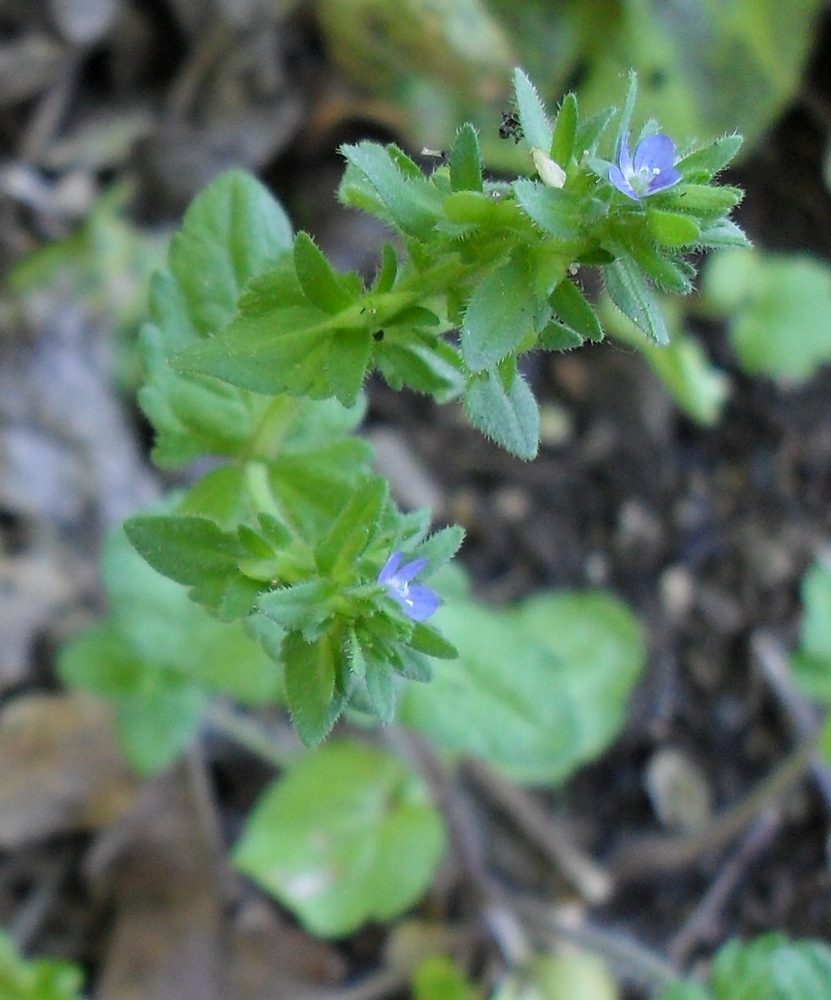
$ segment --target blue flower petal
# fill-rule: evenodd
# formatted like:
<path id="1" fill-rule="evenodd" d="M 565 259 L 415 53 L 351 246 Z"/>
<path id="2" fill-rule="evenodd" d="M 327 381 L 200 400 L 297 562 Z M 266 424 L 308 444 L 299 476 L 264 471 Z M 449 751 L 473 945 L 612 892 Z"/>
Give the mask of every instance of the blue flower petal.
<path id="1" fill-rule="evenodd" d="M 609 180 L 614 186 L 624 194 L 633 199 L 639 201 L 640 199 L 624 175 L 620 167 L 616 165 L 612 165 L 609 169 Z"/>

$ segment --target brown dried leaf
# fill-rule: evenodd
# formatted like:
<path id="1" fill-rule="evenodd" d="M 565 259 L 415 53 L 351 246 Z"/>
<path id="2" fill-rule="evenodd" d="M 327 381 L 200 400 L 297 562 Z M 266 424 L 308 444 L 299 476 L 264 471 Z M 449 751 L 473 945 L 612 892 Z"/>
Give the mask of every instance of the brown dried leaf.
<path id="1" fill-rule="evenodd" d="M 104 839 L 116 837 L 118 855 L 113 875 L 115 926 L 94 996 L 100 1000 L 221 1000 L 226 996 L 223 986 L 223 914 L 221 877 L 224 873 L 215 823 L 204 787 L 196 783 L 184 764 L 146 786 L 135 813 L 123 827 L 103 835 Z M 112 850 L 112 844 L 100 843 L 97 852 L 104 856 Z"/>
<path id="2" fill-rule="evenodd" d="M 29 840 L 45 838 L 57 833 L 105 826 L 121 815 L 134 798 L 138 783 L 121 756 L 112 729 L 110 711 L 102 702 L 76 695 L 31 694 L 20 696 L 9 701 L 0 714 L 0 848 L 13 848 Z"/>

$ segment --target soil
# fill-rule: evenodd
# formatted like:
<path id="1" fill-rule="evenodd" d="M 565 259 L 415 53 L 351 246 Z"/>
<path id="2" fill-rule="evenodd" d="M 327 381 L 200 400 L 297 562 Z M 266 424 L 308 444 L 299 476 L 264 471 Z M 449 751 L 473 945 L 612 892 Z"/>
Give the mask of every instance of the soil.
<path id="1" fill-rule="evenodd" d="M 831 368 L 797 391 L 739 371 L 721 325 L 699 322 L 695 331 L 734 386 L 722 421 L 706 430 L 679 413 L 636 352 L 608 343 L 534 361 L 526 372 L 543 405 L 545 431 L 540 456 L 530 464 L 511 458 L 467 426 L 459 411 L 371 382 L 367 434 L 390 443 L 400 491 L 433 502 L 441 519 L 466 526 L 465 563 L 481 598 L 505 603 L 543 587 L 605 587 L 627 601 L 647 627 L 651 658 L 615 748 L 559 790 L 530 796 L 585 852 L 608 866 L 618 887 L 609 902 L 589 904 L 567 890 L 515 815 L 507 820 L 470 776 L 458 782 L 487 843 L 488 875 L 507 890 L 577 908 L 580 920 L 604 935 L 601 950 L 620 937 L 695 972 L 727 938 L 774 930 L 830 940 L 829 783 L 819 766 L 770 796 L 719 843 L 701 842 L 662 866 L 653 838 L 677 831 L 662 813 L 668 792 L 655 791 L 661 766 L 709 802 L 716 818 L 739 806 L 805 742 L 810 726 L 775 667 L 798 636 L 801 576 L 831 539 Z M 386 128 L 344 112 L 344 84 L 327 65 L 308 17 L 295 14 L 278 30 L 238 29 L 272 48 L 207 87 L 211 54 L 229 29 L 194 22 L 195 3 L 136 2 L 106 24 L 108 5 L 67 3 L 9 5 L 0 16 L 12 78 L 0 77 L 0 255 L 10 267 L 26 253 L 73 230 L 100 190 L 124 179 L 136 185 L 133 216 L 150 231 L 174 225 L 186 201 L 220 167 L 236 161 L 259 172 L 340 267 L 369 268 L 382 235 L 376 226 L 331 206 L 339 171 L 336 144 L 359 135 L 386 136 Z M 28 770 L 31 794 L 18 796 L 22 824 L 0 822 L 0 922 L 27 952 L 79 960 L 89 976 L 90 996 L 112 999 L 213 998 L 223 975 L 241 1000 L 293 997 L 325 986 L 335 996 L 407 996 L 400 977 L 376 982 L 391 928 L 373 927 L 336 946 L 314 941 L 225 867 L 224 850 L 271 771 L 215 735 L 180 770 L 147 789 L 120 775 L 119 793 L 159 802 L 114 826 L 87 801 L 73 821 L 52 821 Z M 95 561 L 106 529 L 171 485 L 148 466 L 149 433 L 131 399 L 112 385 L 112 318 L 58 290 L 22 308 L 7 296 L 3 301 L 0 479 L 1 594 L 0 719 L 27 695 L 58 693 L 53 664 L 59 643 L 102 611 Z M 822 170 L 831 124 L 831 17 L 826 14 L 802 91 L 792 107 L 730 179 L 748 192 L 737 219 L 762 248 L 812 252 L 831 263 L 831 196 Z M 465 959 L 476 973 L 492 970 L 496 952 L 481 923 L 481 901 L 462 860 L 446 870 L 421 915 L 477 929 Z M 131 928 L 168 925 L 176 897 L 160 892 L 155 910 L 136 886 L 155 885 L 169 860 L 176 892 L 186 885 L 197 926 L 182 920 L 174 972 L 153 960 L 153 937 L 130 943 Z M 210 822 L 184 825 L 190 863 L 170 843 L 182 815 L 174 806 L 202 795 L 212 803 Z M 242 79 L 249 86 L 236 130 L 211 112 Z M 219 939 L 234 957 L 220 961 L 207 944 Z M 86 29 L 89 41 L 66 41 Z"/>

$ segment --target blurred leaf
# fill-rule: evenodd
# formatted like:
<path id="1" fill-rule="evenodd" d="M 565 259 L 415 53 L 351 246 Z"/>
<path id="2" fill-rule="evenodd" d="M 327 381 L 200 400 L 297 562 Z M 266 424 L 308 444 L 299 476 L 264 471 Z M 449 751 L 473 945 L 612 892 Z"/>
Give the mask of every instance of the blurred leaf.
<path id="1" fill-rule="evenodd" d="M 803 940 L 790 941 L 781 933 L 768 933 L 746 943 L 735 940 L 723 946 L 715 958 L 710 975 L 710 988 L 714 1000 L 820 1000 L 826 1000 L 831 994 L 831 947 L 824 942 Z"/>
<path id="2" fill-rule="evenodd" d="M 83 975 L 79 967 L 69 962 L 40 958 L 25 958 L 18 953 L 10 935 L 0 930 L 0 995 L 5 1000 L 81 1000 L 81 990 Z"/>
<path id="3" fill-rule="evenodd" d="M 450 958 L 444 955 L 436 955 L 424 959 L 417 968 L 412 978 L 412 988 L 413 1000 L 477 1000 L 478 993 Z"/>
<path id="4" fill-rule="evenodd" d="M 177 757 L 195 731 L 205 697 L 218 691 L 249 705 L 269 704 L 281 696 L 281 669 L 239 623 L 220 623 L 187 597 L 187 589 L 155 571 L 132 547 L 120 528 L 108 539 L 103 556 L 104 581 L 111 608 L 108 619 L 65 644 L 60 653 L 59 668 L 63 682 L 108 698 L 115 704 L 118 735 L 126 755 L 140 773 L 156 773 Z"/>
<path id="5" fill-rule="evenodd" d="M 444 851 L 444 832 L 441 817 L 429 800 L 422 782 L 395 758 L 378 748 L 351 741 L 333 741 L 300 759 L 269 788 L 258 803 L 234 852 L 234 864 L 294 912 L 308 931 L 323 937 L 345 936 L 369 920 L 387 921 L 409 909 L 427 889 Z"/>
<path id="6" fill-rule="evenodd" d="M 596 757 L 612 742 L 624 721 L 627 699 L 643 667 L 645 652 L 641 629 L 629 610 L 610 595 L 592 592 L 541 592 L 513 607 L 495 608 L 459 597 L 440 608 L 431 621 L 461 651 L 459 660 L 434 663 L 434 680 L 428 685 L 408 685 L 402 697 L 398 720 L 417 729 L 444 748 L 481 757 L 509 777 L 520 782 L 558 785 L 580 765 Z"/>
<path id="7" fill-rule="evenodd" d="M 807 381 L 824 364 L 831 360 L 831 268 L 820 260 L 798 254 L 767 254 L 752 250 L 737 250 L 713 255 L 706 268 L 702 293 L 704 307 L 727 313 L 730 341 L 743 369 L 752 374 L 766 375 L 797 384 Z"/>
<path id="8" fill-rule="evenodd" d="M 801 583 L 802 617 L 800 632 L 800 643 L 791 660 L 795 679 L 802 691 L 809 697 L 826 705 L 831 705 L 831 568 L 822 562 L 817 562 L 806 573 Z"/>

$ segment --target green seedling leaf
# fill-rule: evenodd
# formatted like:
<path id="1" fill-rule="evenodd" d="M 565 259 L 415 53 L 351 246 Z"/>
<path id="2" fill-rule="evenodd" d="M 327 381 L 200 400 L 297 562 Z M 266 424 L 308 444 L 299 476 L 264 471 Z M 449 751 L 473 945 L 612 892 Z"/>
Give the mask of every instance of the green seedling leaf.
<path id="1" fill-rule="evenodd" d="M 518 118 L 521 124 L 523 136 L 529 146 L 546 152 L 551 149 L 553 131 L 544 106 L 528 76 L 518 67 L 514 72 L 513 78 Z"/>
<path id="2" fill-rule="evenodd" d="M 555 314 L 555 320 L 582 339 L 601 341 L 603 337 L 603 331 L 599 321 L 592 307 L 577 287 L 569 278 L 562 280 L 550 296 L 549 301 Z"/>
<path id="3" fill-rule="evenodd" d="M 467 365 L 473 371 L 481 371 L 490 368 L 515 351 L 526 336 L 534 318 L 536 307 L 533 276 L 524 260 L 512 257 L 482 279 L 476 287 L 466 311 L 461 331 L 462 354 Z"/>
<path id="4" fill-rule="evenodd" d="M 470 383 L 464 397 L 465 411 L 472 425 L 510 452 L 523 459 L 530 460 L 536 456 L 539 443 L 539 412 L 535 398 L 527 384 L 521 376 L 515 375 L 508 389 L 499 372 L 494 369 L 484 377 L 474 378 Z"/>
<path id="5" fill-rule="evenodd" d="M 705 273 L 703 294 L 706 302 L 718 302 L 733 306 L 734 311 L 728 320 L 730 342 L 743 369 L 751 374 L 774 377 L 790 383 L 801 384 L 813 376 L 820 367 L 831 360 L 831 268 L 818 259 L 796 254 L 768 254 L 747 250 L 714 255 Z"/>
<path id="6" fill-rule="evenodd" d="M 471 124 L 465 124 L 460 128 L 450 154 L 449 161 L 451 188 L 454 192 L 463 191 L 483 192 L 482 163 L 477 132 Z"/>
<path id="7" fill-rule="evenodd" d="M 663 316 L 652 294 L 635 265 L 624 257 L 605 267 L 605 277 L 606 289 L 615 305 L 644 333 L 657 344 L 662 345 L 669 343 L 669 337 Z"/>
<path id="8" fill-rule="evenodd" d="M 82 1000 L 81 989 L 83 982 L 83 975 L 79 967 L 70 962 L 40 958 L 25 958 L 19 954 L 11 936 L 4 931 L 0 931 L 0 995 L 5 1000 Z"/>
<path id="9" fill-rule="evenodd" d="M 309 235 L 301 231 L 295 237 L 293 254 L 295 268 L 300 285 L 305 295 L 313 305 L 328 313 L 336 314 L 351 305 L 354 300 L 344 288 L 337 275 L 326 258 Z"/>
<path id="10" fill-rule="evenodd" d="M 353 741 L 334 741 L 299 760 L 263 794 L 234 853 L 234 864 L 296 914 L 304 928 L 321 937 L 345 937 L 369 920 L 386 921 L 401 915 L 425 893 L 444 851 L 445 837 L 441 816 L 429 800 L 425 785 L 397 759 L 381 749 Z"/>
<path id="11" fill-rule="evenodd" d="M 418 730 L 446 750 L 480 756 L 510 778 L 523 783 L 558 785 L 582 764 L 593 759 L 609 746 L 625 721 L 627 699 L 644 666 L 645 648 L 642 630 L 630 611 L 609 595 L 595 592 L 542 592 L 511 608 L 493 608 L 459 596 L 439 609 L 430 621 L 460 649 L 459 660 L 434 662 L 434 680 L 428 685 L 411 685 L 404 690 L 398 720 Z"/>
<path id="12" fill-rule="evenodd" d="M 825 1000 L 831 993 L 831 948 L 825 942 L 804 940 L 791 942 L 781 933 L 768 933 L 746 943 L 735 940 L 723 946 L 717 955 L 712 967 L 709 986 L 714 1000 L 754 1000 L 758 997 L 767 1000 Z"/>
<path id="13" fill-rule="evenodd" d="M 314 747 L 327 736 L 343 708 L 344 698 L 334 689 L 339 655 L 328 634 L 310 642 L 306 641 L 299 632 L 290 632 L 283 641 L 282 656 L 285 673 L 285 683 L 286 695 L 294 726 L 301 741 L 306 747 Z"/>

